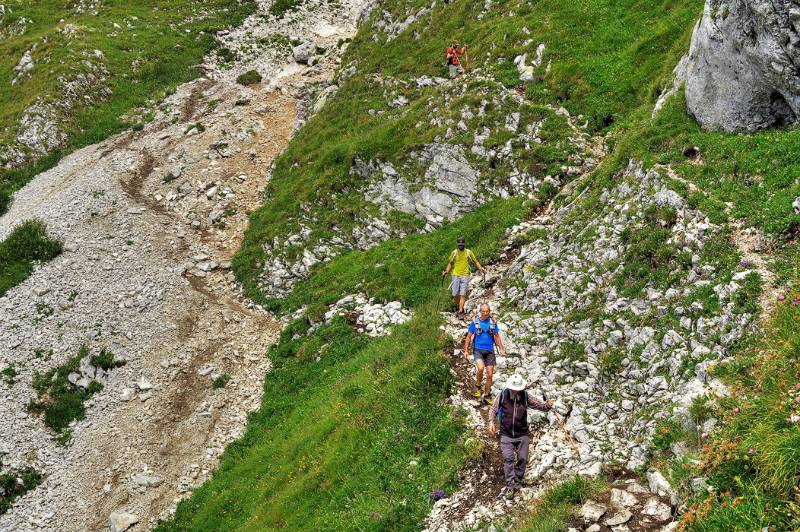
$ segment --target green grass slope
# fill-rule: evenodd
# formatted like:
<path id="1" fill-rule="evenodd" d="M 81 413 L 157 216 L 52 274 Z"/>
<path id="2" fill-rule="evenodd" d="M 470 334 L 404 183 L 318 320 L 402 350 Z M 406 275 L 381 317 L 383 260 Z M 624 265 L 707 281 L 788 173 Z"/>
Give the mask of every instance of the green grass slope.
<path id="1" fill-rule="evenodd" d="M 236 24 L 256 9 L 254 0 L 210 0 L 200 3 L 187 0 L 158 0 L 143 2 L 108 0 L 98 4 L 60 0 L 11 0 L 4 3 L 6 12 L 0 20 L 0 145 L 15 145 L 19 123 L 26 109 L 37 101 L 56 104 L 67 140 L 66 145 L 21 168 L 0 170 L 0 215 L 6 210 L 11 194 L 36 174 L 53 166 L 63 155 L 83 146 L 97 142 L 147 118 L 136 113 L 125 115 L 132 109 L 159 101 L 178 85 L 202 74 L 197 67 L 205 54 L 216 46 L 214 33 L 232 24 Z M 104 81 L 92 83 L 67 110 L 63 108 L 65 83 L 96 70 L 100 63 L 108 71 Z M 17 75 L 14 70 L 24 53 L 30 50 L 35 67 L 12 84 Z M 102 98 L 98 92 L 103 88 L 111 89 L 110 97 Z M 92 99 L 90 104 L 81 100 L 85 95 Z M 103 53 L 102 60 L 95 55 L 95 49 Z"/>

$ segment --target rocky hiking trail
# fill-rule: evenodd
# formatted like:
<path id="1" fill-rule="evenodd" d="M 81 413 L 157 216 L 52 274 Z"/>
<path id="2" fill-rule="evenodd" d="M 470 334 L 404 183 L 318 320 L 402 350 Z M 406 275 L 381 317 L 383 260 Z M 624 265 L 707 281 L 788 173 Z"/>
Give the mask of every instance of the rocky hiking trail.
<path id="1" fill-rule="evenodd" d="M 243 433 L 248 412 L 258 408 L 270 362 L 263 354 L 277 339 L 283 324 L 244 298 L 230 269 L 230 258 L 239 247 L 250 212 L 260 204 L 273 159 L 283 150 L 307 113 L 306 88 L 331 80 L 341 49 L 333 44 L 354 34 L 362 2 L 347 2 L 319 13 L 314 1 L 281 20 L 267 16 L 271 2 L 259 2 L 259 10 L 240 27 L 218 36 L 228 48 L 241 51 L 235 63 L 223 65 L 210 56 L 203 66 L 207 76 L 183 85 L 156 110 L 154 119 L 140 131 L 129 131 L 74 153 L 18 191 L 9 213 L 0 220 L 0 238 L 26 219 L 39 218 L 46 222 L 50 233 L 65 242 L 65 254 L 38 269 L 26 282 L 8 292 L 0 307 L 0 366 L 13 366 L 18 374 L 12 383 L 0 382 L 0 458 L 11 468 L 31 465 L 44 475 L 43 485 L 25 495 L 0 520 L 0 530 L 56 530 L 149 529 L 172 513 L 177 503 L 210 475 L 226 445 Z M 66 447 L 54 441 L 56 434 L 26 408 L 38 396 L 31 385 L 36 374 L 58 367 L 77 354 L 84 344 L 93 356 L 106 348 L 122 366 L 105 371 L 84 361 L 74 379 L 84 385 L 96 379 L 104 388 L 85 401 L 86 416 L 61 435 L 72 440 Z M 328 49 L 309 66 L 309 57 L 293 57 L 292 50 L 262 51 L 250 44 L 288 25 L 293 38 Z M 256 68 L 265 82 L 245 87 L 235 82 L 238 74 Z"/>
<path id="2" fill-rule="evenodd" d="M 478 274 L 473 275 L 465 308 L 467 318 L 459 320 L 453 312 L 444 311 L 443 331 L 455 339 L 452 349 L 448 354 L 458 389 L 448 401 L 467 417 L 467 424 L 474 430 L 473 437 L 481 448 L 480 456 L 470 461 L 461 472 L 458 489 L 453 494 L 437 500 L 425 524 L 425 531 L 471 530 L 497 524 L 508 525 L 526 511 L 538 504 L 543 493 L 556 482 L 537 478 L 554 461 L 541 453 L 554 447 L 573 465 L 558 472 L 558 479 L 566 480 L 579 473 L 581 460 L 580 451 L 571 435 L 559 425 L 554 415 L 534 411 L 528 416 L 531 423 L 531 450 L 524 486 L 518 490 L 512 501 L 503 497 L 503 463 L 498 436 L 491 436 L 486 429 L 490 406 L 473 396 L 475 373 L 474 364 L 463 357 L 463 342 L 470 319 L 477 314 L 478 306 L 485 302 L 490 305 L 493 315 L 498 321 L 509 356 L 514 356 L 516 349 L 513 337 L 503 319 L 501 301 L 495 289 L 521 251 L 514 241 L 513 235 L 531 229 L 545 229 L 552 224 L 551 201 L 540 215 L 514 228 L 499 261 L 488 264 L 485 278 Z M 609 487 L 586 502 L 568 524 L 570 531 L 584 530 L 593 532 L 666 531 L 676 529 L 677 523 L 673 519 L 669 485 L 659 473 L 648 474 L 649 487 L 641 486 L 634 473 L 624 469 L 602 472 L 609 479 Z M 498 365 L 495 371 L 493 389 L 494 398 L 501 391 L 506 380 L 513 374 L 513 370 L 505 369 L 504 358 L 498 355 Z M 545 396 L 555 400 L 554 408 L 566 423 L 570 412 L 566 405 L 551 393 Z M 529 393 L 545 398 L 538 382 L 529 382 Z M 575 187 L 567 187 L 568 195 Z M 475 442 L 465 442 L 472 448 Z"/>

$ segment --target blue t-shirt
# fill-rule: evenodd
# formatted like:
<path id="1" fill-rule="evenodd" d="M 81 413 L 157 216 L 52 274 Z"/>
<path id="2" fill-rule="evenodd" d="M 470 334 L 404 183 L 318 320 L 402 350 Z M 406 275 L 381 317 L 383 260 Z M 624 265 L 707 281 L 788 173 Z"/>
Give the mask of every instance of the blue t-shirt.
<path id="1" fill-rule="evenodd" d="M 494 340 L 490 330 L 492 327 L 492 322 L 491 318 L 485 321 L 478 319 L 479 327 L 481 330 L 481 334 L 476 334 L 477 331 L 474 318 L 470 323 L 468 332 L 475 335 L 475 348 L 483 350 L 493 350 L 494 346 Z M 495 322 L 493 329 L 495 334 L 499 333 L 499 328 Z"/>

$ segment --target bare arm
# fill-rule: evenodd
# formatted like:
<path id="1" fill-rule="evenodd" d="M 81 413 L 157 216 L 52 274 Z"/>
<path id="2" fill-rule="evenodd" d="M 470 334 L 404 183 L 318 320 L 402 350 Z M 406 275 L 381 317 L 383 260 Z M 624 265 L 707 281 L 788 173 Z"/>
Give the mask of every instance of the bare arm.
<path id="1" fill-rule="evenodd" d="M 506 352 L 499 330 L 494 334 L 494 339 L 500 351 L 505 357 L 506 353 Z"/>
<path id="2" fill-rule="evenodd" d="M 445 269 L 442 273 L 442 276 L 446 276 L 450 271 L 452 268 L 453 262 L 451 261 L 453 260 L 449 261 Z"/>
<path id="3" fill-rule="evenodd" d="M 472 333 L 468 333 L 466 337 L 463 350 L 465 358 L 469 359 L 469 347 L 471 344 L 474 334 Z"/>
<path id="4" fill-rule="evenodd" d="M 495 421 L 499 407 L 500 397 L 501 394 L 498 394 L 490 408 L 488 419 L 488 430 L 490 434 L 496 434 L 496 426 Z"/>
<path id="5" fill-rule="evenodd" d="M 471 251 L 470 255 L 472 260 L 476 266 L 479 271 L 484 272 L 485 272 L 485 270 L 479 262 L 476 256 Z"/>

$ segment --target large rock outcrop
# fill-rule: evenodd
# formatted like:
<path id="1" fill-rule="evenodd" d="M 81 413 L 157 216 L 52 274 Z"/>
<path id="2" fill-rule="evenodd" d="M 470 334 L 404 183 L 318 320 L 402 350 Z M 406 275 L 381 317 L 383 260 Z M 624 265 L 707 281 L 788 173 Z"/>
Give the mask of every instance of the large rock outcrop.
<path id="1" fill-rule="evenodd" d="M 800 2 L 793 0 L 707 0 L 703 15 L 695 29 L 690 48 L 686 84 L 686 100 L 689 111 L 704 128 L 729 131 L 752 131 L 795 124 L 800 120 Z"/>

